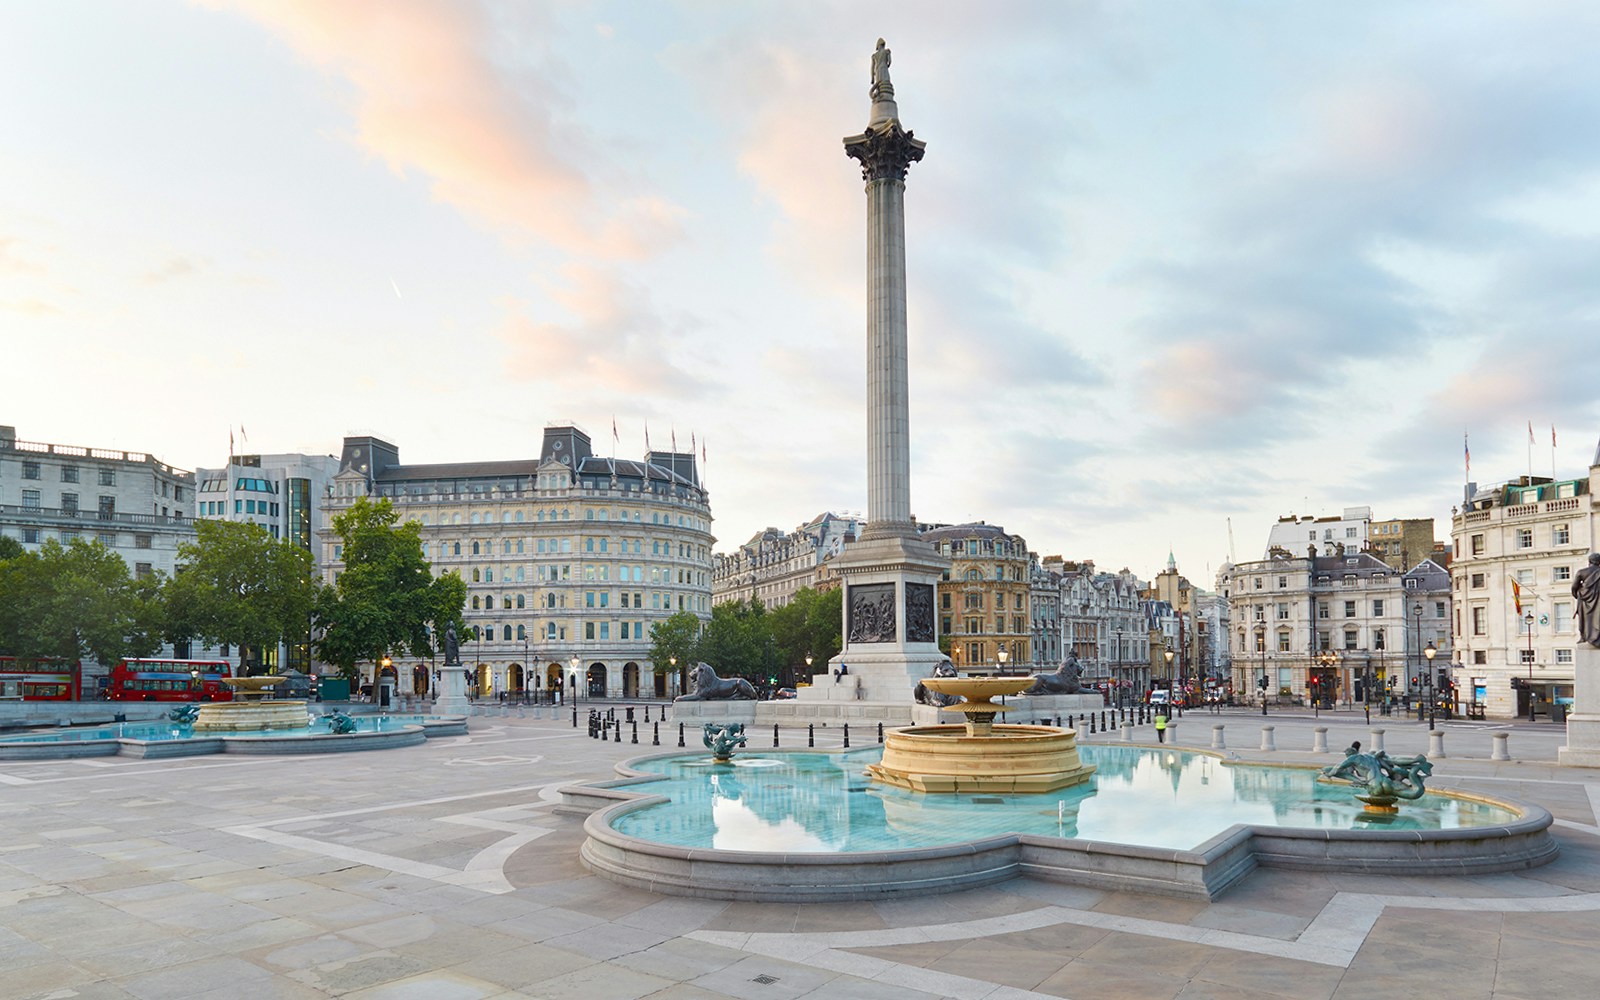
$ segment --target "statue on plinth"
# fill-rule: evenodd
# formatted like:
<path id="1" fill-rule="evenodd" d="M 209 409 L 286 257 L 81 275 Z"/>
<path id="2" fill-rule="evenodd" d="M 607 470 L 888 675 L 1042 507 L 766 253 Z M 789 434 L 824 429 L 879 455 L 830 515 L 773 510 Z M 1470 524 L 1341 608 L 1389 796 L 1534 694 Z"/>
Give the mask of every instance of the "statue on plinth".
<path id="1" fill-rule="evenodd" d="M 459 644 L 455 627 L 453 622 L 446 627 L 444 642 L 445 666 L 460 665 Z"/>
<path id="2" fill-rule="evenodd" d="M 1600 647 L 1600 553 L 1591 553 L 1588 558 L 1588 565 L 1576 574 L 1571 589 L 1571 594 L 1576 600 L 1579 641 L 1594 647 Z"/>
<path id="3" fill-rule="evenodd" d="M 709 664 L 700 661 L 691 671 L 692 692 L 678 697 L 674 701 L 741 700 L 756 700 L 756 693 L 749 681 L 743 678 L 720 678 Z"/>
<path id="4" fill-rule="evenodd" d="M 1033 678 L 1033 684 L 1022 693 L 1025 695 L 1042 695 L 1075 694 L 1081 693 L 1081 667 L 1075 653 L 1069 652 L 1067 659 L 1058 670 L 1052 673 L 1036 674 Z"/>

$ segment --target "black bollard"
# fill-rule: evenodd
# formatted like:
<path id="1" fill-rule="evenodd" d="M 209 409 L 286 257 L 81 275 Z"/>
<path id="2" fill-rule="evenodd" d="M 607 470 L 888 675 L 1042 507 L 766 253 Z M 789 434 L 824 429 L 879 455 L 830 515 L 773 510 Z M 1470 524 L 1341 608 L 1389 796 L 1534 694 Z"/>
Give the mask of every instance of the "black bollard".
<path id="1" fill-rule="evenodd" d="M 815 748 L 815 724 L 808 724 L 808 747 Z"/>
<path id="2" fill-rule="evenodd" d="M 681 748 L 686 747 L 684 735 L 684 724 L 679 722 L 678 747 Z"/>
<path id="3" fill-rule="evenodd" d="M 577 728 L 578 722 L 578 715 L 576 705 L 574 705 L 572 713 L 572 722 L 573 728 Z"/>
<path id="4" fill-rule="evenodd" d="M 1102 730 L 1108 730 L 1106 714 L 1103 709 L 1100 714 L 1100 725 Z"/>
<path id="5" fill-rule="evenodd" d="M 1055 724 L 1056 728 L 1062 728 L 1062 723 L 1061 716 L 1057 715 L 1055 718 Z"/>
<path id="6" fill-rule="evenodd" d="M 653 723 L 653 731 L 652 746 L 660 746 L 659 731 L 659 722 Z"/>
<path id="7" fill-rule="evenodd" d="M 1093 713 L 1090 713 L 1089 718 L 1089 732 L 1092 734 L 1096 732 L 1096 719 Z"/>
<path id="8" fill-rule="evenodd" d="M 850 748 L 849 729 L 848 722 L 843 725 L 843 748 Z"/>
<path id="9" fill-rule="evenodd" d="M 651 722 L 650 713 L 650 705 L 646 704 L 644 707 L 644 722 L 648 724 Z"/>
<path id="10" fill-rule="evenodd" d="M 614 742 L 621 743 L 621 721 L 617 720 L 614 727 L 615 735 Z"/>
<path id="11" fill-rule="evenodd" d="M 779 748 L 779 724 L 773 724 L 773 748 Z"/>
<path id="12" fill-rule="evenodd" d="M 631 738 L 631 744 L 638 744 L 639 741 L 638 736 L 638 721 L 636 720 L 632 723 Z"/>
<path id="13" fill-rule="evenodd" d="M 884 743 L 884 727 L 881 722 L 877 724 L 877 740 L 880 744 Z"/>

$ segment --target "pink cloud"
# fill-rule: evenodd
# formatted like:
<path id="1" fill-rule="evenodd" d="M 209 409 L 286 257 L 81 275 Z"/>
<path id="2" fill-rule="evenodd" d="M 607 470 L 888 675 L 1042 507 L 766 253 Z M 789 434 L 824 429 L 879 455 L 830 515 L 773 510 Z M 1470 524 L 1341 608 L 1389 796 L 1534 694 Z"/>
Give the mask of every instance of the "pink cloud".
<path id="1" fill-rule="evenodd" d="M 286 39 L 305 58 L 347 80 L 353 91 L 354 141 L 402 175 L 414 170 L 431 178 L 433 194 L 492 228 L 547 241 L 569 251 L 613 259 L 645 257 L 678 237 L 682 212 L 661 198 L 612 199 L 591 183 L 595 159 L 581 131 L 559 124 L 552 111 L 565 103 L 557 85 L 525 65 L 506 69 L 493 56 L 499 35 L 489 15 L 476 3 L 423 0 L 324 3 L 313 0 L 210 0 L 240 10 Z M 519 8 L 519 17 L 539 17 L 538 8 Z"/>
<path id="2" fill-rule="evenodd" d="M 624 393 L 687 396 L 709 388 L 709 383 L 674 364 L 672 359 L 683 338 L 685 323 L 663 320 L 647 292 L 609 270 L 573 264 L 564 270 L 565 286 L 548 288 L 547 295 L 572 317 L 569 322 L 539 321 L 527 316 L 528 303 L 514 300 L 505 303 L 509 314 L 495 334 L 508 346 L 508 373 L 529 380 L 578 381 L 596 389 Z"/>

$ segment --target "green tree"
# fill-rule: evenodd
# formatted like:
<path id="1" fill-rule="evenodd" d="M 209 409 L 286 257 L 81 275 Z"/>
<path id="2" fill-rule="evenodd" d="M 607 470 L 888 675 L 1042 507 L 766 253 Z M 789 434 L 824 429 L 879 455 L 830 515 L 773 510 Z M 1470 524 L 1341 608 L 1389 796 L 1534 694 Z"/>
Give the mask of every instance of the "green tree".
<path id="1" fill-rule="evenodd" d="M 465 642 L 466 628 L 462 616 L 467 584 L 453 571 L 435 579 L 421 549 L 420 526 L 415 520 L 402 523 L 388 498 L 374 502 L 364 497 L 332 520 L 335 533 L 340 537 L 345 568 L 333 585 L 318 590 L 313 616 L 321 633 L 316 643 L 317 655 L 353 680 L 360 678 L 359 662 L 376 662 L 396 651 L 423 658 L 433 655 L 447 625 L 454 624 Z"/>
<path id="2" fill-rule="evenodd" d="M 298 545 L 273 538 L 265 529 L 255 524 L 212 520 L 196 520 L 197 541 L 180 546 L 179 559 L 184 566 L 166 588 L 169 625 L 175 636 L 197 635 L 213 646 L 224 643 L 241 647 L 275 647 L 281 642 L 301 642 L 309 627 L 315 593 L 310 553 Z"/>
<path id="3" fill-rule="evenodd" d="M 66 548 L 50 538 L 36 550 L 0 560 L 0 648 L 19 657 L 77 660 L 90 655 L 102 663 L 112 663 L 126 656 L 149 652 L 147 626 L 149 609 L 141 604 L 142 595 L 160 587 L 159 580 L 136 587 L 122 558 L 102 544 L 75 540 Z"/>
<path id="4" fill-rule="evenodd" d="M 764 606 L 759 599 L 726 601 L 713 607 L 711 619 L 705 629 L 696 652 L 697 658 L 706 661 L 722 676 L 743 676 L 765 687 L 776 673 L 777 655 Z"/>
<path id="5" fill-rule="evenodd" d="M 843 591 L 836 589 L 822 593 L 808 587 L 797 592 L 788 604 L 771 611 L 766 615 L 783 681 L 789 682 L 802 677 L 809 679 L 809 673 L 826 672 L 828 662 L 842 647 L 841 611 Z M 813 664 L 808 668 L 805 661 L 810 654 Z"/>
<path id="6" fill-rule="evenodd" d="M 26 550 L 16 539 L 5 536 L 0 536 L 0 563 L 24 554 Z"/>
<path id="7" fill-rule="evenodd" d="M 669 673 L 675 669 L 672 662 L 675 657 L 678 671 L 686 669 L 697 659 L 701 627 L 701 620 L 690 612 L 680 611 L 656 623 L 651 630 L 652 647 L 650 655 L 654 671 L 658 673 Z"/>

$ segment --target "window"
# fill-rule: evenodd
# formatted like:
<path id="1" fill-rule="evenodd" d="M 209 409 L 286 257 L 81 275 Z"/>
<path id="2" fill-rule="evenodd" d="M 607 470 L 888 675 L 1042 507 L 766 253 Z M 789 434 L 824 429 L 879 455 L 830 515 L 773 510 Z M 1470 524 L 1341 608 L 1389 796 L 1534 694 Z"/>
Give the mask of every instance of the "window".
<path id="1" fill-rule="evenodd" d="M 1330 648 L 1330 633 L 1325 630 L 1317 632 L 1317 648 L 1320 650 L 1326 650 Z"/>
<path id="2" fill-rule="evenodd" d="M 1568 648 L 1555 650 L 1555 662 L 1558 664 L 1567 664 L 1569 665 L 1573 663 L 1573 651 Z"/>
<path id="3" fill-rule="evenodd" d="M 1524 648 L 1519 651 L 1519 662 L 1526 665 L 1535 663 L 1535 657 L 1534 650 Z"/>
<path id="4" fill-rule="evenodd" d="M 1287 576 L 1279 576 L 1277 579 L 1277 586 L 1281 589 L 1287 587 Z"/>
<path id="5" fill-rule="evenodd" d="M 595 627 L 597 623 L 591 622 L 585 622 L 585 639 L 590 640 L 595 639 L 596 631 Z"/>
<path id="6" fill-rule="evenodd" d="M 1442 601 L 1436 601 L 1434 609 L 1435 611 L 1434 617 L 1438 620 L 1443 620 L 1447 618 L 1447 609 L 1446 602 Z"/>
<path id="7" fill-rule="evenodd" d="M 1553 605 L 1553 614 L 1552 618 L 1554 629 L 1557 633 L 1564 633 L 1571 632 L 1573 628 L 1573 605 L 1568 602 L 1558 602 Z"/>
<path id="8" fill-rule="evenodd" d="M 1555 566 L 1552 572 L 1552 579 L 1557 582 L 1568 581 L 1571 579 L 1571 566 Z"/>
<path id="9" fill-rule="evenodd" d="M 40 498 L 41 494 L 40 490 L 34 489 L 24 489 L 22 492 L 22 507 L 26 509 L 39 509 L 41 506 Z"/>
<path id="10" fill-rule="evenodd" d="M 1253 579 L 1254 589 L 1259 590 L 1263 589 L 1263 578 L 1257 577 Z"/>
<path id="11" fill-rule="evenodd" d="M 40 463 L 33 461 L 27 461 L 22 464 L 22 478 L 26 480 L 38 480 L 41 478 Z"/>
<path id="12" fill-rule="evenodd" d="M 1290 606 L 1288 602 L 1278 602 L 1276 606 L 1276 616 L 1278 620 L 1283 621 L 1288 620 L 1290 616 Z"/>
<path id="13" fill-rule="evenodd" d="M 135 534 L 135 548 L 142 549 L 148 549 L 152 548 L 153 537 L 149 534 Z"/>
<path id="14" fill-rule="evenodd" d="M 1385 631 L 1382 627 L 1373 629 L 1373 650 L 1379 650 L 1386 649 L 1386 636 Z"/>
<path id="15" fill-rule="evenodd" d="M 60 472 L 60 481 L 67 483 L 79 483 L 79 467 L 72 465 L 66 465 L 61 467 Z"/>
<path id="16" fill-rule="evenodd" d="M 1290 651 L 1290 643 L 1291 639 L 1289 631 L 1285 630 L 1280 630 L 1277 635 L 1277 651 L 1281 653 L 1286 653 Z"/>
<path id="17" fill-rule="evenodd" d="M 519 640 L 525 640 L 527 637 L 526 625 L 518 625 L 516 628 L 516 638 Z"/>
<path id="18" fill-rule="evenodd" d="M 1531 548 L 1533 545 L 1533 530 L 1530 528 L 1524 528 L 1516 530 L 1515 541 L 1515 547 L 1520 549 Z"/>
<path id="19" fill-rule="evenodd" d="M 137 562 L 135 565 L 135 576 L 138 580 L 150 577 L 153 573 L 153 567 L 151 563 L 145 562 Z"/>
<path id="20" fill-rule="evenodd" d="M 1317 604 L 1317 617 L 1320 619 L 1328 619 L 1330 616 L 1329 602 L 1320 600 Z"/>
<path id="21" fill-rule="evenodd" d="M 503 641 L 511 641 L 512 637 L 512 627 L 506 624 L 503 628 L 502 635 Z"/>
<path id="22" fill-rule="evenodd" d="M 1481 636 L 1486 634 L 1486 613 L 1487 609 L 1483 607 L 1474 607 L 1471 609 L 1472 625 L 1472 634 L 1476 636 Z"/>
<path id="23" fill-rule="evenodd" d="M 1356 601 L 1344 601 L 1344 618 L 1355 618 L 1357 614 L 1356 607 Z"/>
<path id="24" fill-rule="evenodd" d="M 1345 537 L 1348 539 L 1353 539 L 1357 537 L 1357 528 L 1353 526 L 1345 527 Z"/>
<path id="25" fill-rule="evenodd" d="M 1353 629 L 1347 629 L 1344 633 L 1344 650 L 1354 650 L 1358 648 L 1357 643 L 1358 633 Z"/>
<path id="26" fill-rule="evenodd" d="M 1554 546 L 1564 546 L 1570 544 L 1570 528 L 1568 524 L 1557 524 L 1552 527 L 1552 540 L 1551 544 Z"/>
<path id="27" fill-rule="evenodd" d="M 116 474 L 114 469 L 104 468 L 98 469 L 98 484 L 102 486 L 114 486 L 116 483 Z"/>
<path id="28" fill-rule="evenodd" d="M 22 529 L 22 541 L 27 544 L 40 544 L 40 530 L 35 528 L 26 527 Z"/>
<path id="29" fill-rule="evenodd" d="M 1384 601 L 1381 599 L 1374 599 L 1372 603 L 1373 605 L 1373 609 L 1372 613 L 1374 617 L 1383 617 L 1384 613 Z"/>
<path id="30" fill-rule="evenodd" d="M 1485 573 L 1472 573 L 1470 579 L 1470 588 L 1479 589 L 1485 586 Z"/>

